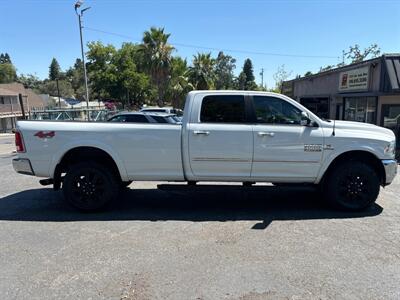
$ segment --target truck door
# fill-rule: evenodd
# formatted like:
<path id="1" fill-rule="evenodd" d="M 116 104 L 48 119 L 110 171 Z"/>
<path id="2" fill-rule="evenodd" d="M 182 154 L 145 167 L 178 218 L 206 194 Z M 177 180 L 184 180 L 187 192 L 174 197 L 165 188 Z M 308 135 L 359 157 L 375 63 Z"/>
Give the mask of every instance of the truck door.
<path id="1" fill-rule="evenodd" d="M 248 123 L 248 106 L 244 95 L 237 94 L 227 95 L 200 95 L 201 99 L 201 106 L 192 117 L 196 119 L 191 121 L 188 127 L 189 155 L 191 170 L 194 176 L 212 180 L 222 180 L 225 178 L 228 180 L 244 180 L 250 178 L 253 150 L 253 140 L 252 125 Z"/>
<path id="2" fill-rule="evenodd" d="M 284 99 L 273 96 L 252 96 L 253 101 L 255 118 L 255 123 L 253 127 L 254 147 L 254 153 L 252 171 L 252 178 L 258 178 L 270 181 L 276 181 L 283 180 L 307 182 L 313 182 L 317 176 L 320 167 L 323 150 L 323 133 L 321 128 L 317 127 L 302 126 L 300 123 L 302 111 L 297 107 Z"/>

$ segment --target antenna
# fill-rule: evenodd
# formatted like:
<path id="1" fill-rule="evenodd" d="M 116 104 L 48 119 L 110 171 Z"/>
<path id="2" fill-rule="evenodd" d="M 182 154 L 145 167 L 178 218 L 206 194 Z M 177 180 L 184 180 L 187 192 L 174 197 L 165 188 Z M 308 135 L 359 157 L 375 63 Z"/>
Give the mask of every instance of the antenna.
<path id="1" fill-rule="evenodd" d="M 335 136 L 335 121 L 336 121 L 334 118 L 333 123 L 333 127 L 332 136 Z"/>

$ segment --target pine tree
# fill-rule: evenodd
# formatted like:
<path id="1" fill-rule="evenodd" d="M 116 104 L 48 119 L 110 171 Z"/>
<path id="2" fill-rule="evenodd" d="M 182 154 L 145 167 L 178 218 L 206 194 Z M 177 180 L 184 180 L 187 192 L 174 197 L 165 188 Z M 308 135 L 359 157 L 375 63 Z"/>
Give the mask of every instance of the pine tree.
<path id="1" fill-rule="evenodd" d="M 255 83 L 255 79 L 252 62 L 250 59 L 246 59 L 244 63 L 243 69 L 240 75 L 239 76 L 239 83 L 240 89 L 249 90 L 256 90 L 257 88 L 257 84 Z"/>
<path id="2" fill-rule="evenodd" d="M 60 76 L 61 71 L 60 66 L 58 62 L 55 58 L 53 58 L 51 63 L 49 67 L 49 79 L 53 81 L 54 80 L 58 79 Z"/>

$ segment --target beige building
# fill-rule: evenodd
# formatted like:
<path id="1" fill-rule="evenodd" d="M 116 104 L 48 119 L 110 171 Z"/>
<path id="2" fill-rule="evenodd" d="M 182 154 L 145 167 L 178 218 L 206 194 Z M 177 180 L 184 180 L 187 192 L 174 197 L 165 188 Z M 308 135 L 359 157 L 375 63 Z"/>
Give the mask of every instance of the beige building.
<path id="1" fill-rule="evenodd" d="M 23 106 L 26 116 L 29 116 L 31 110 L 36 108 L 38 109 L 42 109 L 44 105 L 43 100 L 35 93 L 30 89 L 25 89 L 23 85 L 19 83 L 12 83 L 8 84 L 0 84 L 0 132 L 8 132 L 12 130 L 15 126 L 17 120 L 23 117 L 21 106 L 19 99 L 19 94 L 21 94 Z"/>
<path id="2" fill-rule="evenodd" d="M 380 57 L 353 64 L 308 76 L 284 82 L 282 92 L 296 100 L 321 117 L 331 119 L 365 122 L 374 124 L 392 129 L 395 133 L 397 137 L 397 147 L 400 148 L 400 53 L 398 54 L 387 54 Z"/>

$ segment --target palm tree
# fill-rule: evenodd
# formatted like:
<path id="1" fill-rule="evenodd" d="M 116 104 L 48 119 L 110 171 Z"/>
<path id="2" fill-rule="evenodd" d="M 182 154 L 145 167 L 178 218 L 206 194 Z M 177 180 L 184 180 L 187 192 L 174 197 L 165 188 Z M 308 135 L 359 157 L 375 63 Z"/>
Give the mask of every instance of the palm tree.
<path id="1" fill-rule="evenodd" d="M 195 88 L 201 90 L 205 90 L 214 88 L 214 84 L 216 79 L 216 76 L 214 71 L 215 61 L 216 60 L 211 57 L 211 53 L 199 53 L 193 57 L 192 65 L 193 66 L 189 67 L 188 74 L 189 79 Z"/>
<path id="2" fill-rule="evenodd" d="M 163 105 L 165 93 L 170 76 L 171 62 L 171 55 L 174 49 L 175 48 L 168 43 L 169 34 L 164 33 L 164 28 L 159 28 L 151 27 L 149 31 L 145 31 L 143 36 L 142 43 L 140 46 L 140 51 L 142 51 L 144 56 L 146 66 L 153 83 L 157 87 L 159 105 Z"/>
<path id="3" fill-rule="evenodd" d="M 172 58 L 171 63 L 171 78 L 169 82 L 167 93 L 168 97 L 171 101 L 171 105 L 176 108 L 182 108 L 183 106 L 186 94 L 194 89 L 193 85 L 189 81 L 187 74 L 187 61 L 178 56 Z"/>

